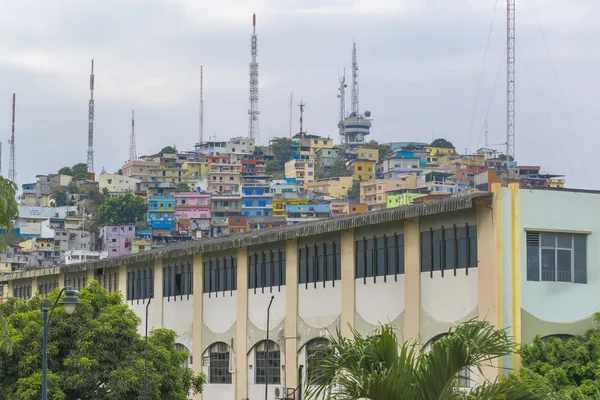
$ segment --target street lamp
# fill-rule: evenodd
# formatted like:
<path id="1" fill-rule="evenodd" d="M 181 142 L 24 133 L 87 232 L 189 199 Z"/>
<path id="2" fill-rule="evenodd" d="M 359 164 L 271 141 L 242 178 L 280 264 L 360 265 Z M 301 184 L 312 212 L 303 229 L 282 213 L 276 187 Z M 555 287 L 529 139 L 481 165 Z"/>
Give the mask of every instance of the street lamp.
<path id="1" fill-rule="evenodd" d="M 79 291 L 71 289 L 71 286 L 67 286 L 61 290 L 53 306 L 48 308 L 47 300 L 45 299 L 43 303 L 42 314 L 43 312 L 43 343 L 42 376 L 42 400 L 47 400 L 47 358 L 49 311 L 51 313 L 57 306 L 58 304 L 62 304 L 66 313 L 70 316 L 74 311 L 77 305 L 81 303 L 78 300 Z M 63 292 L 66 295 L 61 299 Z"/>
<path id="2" fill-rule="evenodd" d="M 147 400 L 147 378 L 148 356 L 148 309 L 153 298 L 153 293 L 151 293 L 148 299 L 148 303 L 146 304 L 146 308 L 145 331 L 145 341 L 144 374 L 144 395 L 142 399 Z"/>

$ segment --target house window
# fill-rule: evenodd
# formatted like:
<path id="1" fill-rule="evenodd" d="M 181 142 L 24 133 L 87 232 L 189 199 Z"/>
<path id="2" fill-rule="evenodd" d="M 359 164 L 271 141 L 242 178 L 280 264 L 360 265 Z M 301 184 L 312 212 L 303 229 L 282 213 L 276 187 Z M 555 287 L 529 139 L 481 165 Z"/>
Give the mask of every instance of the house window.
<path id="1" fill-rule="evenodd" d="M 358 166 L 357 169 L 358 171 L 362 171 L 362 166 Z"/>
<path id="2" fill-rule="evenodd" d="M 325 287 L 325 282 L 330 281 L 334 282 L 341 279 L 341 245 L 337 242 L 327 242 L 304 247 L 299 249 L 299 283 L 305 283 L 307 288 L 309 283 L 314 283 L 315 288 L 318 281 L 322 282 Z"/>
<path id="3" fill-rule="evenodd" d="M 330 347 L 331 343 L 328 339 L 322 338 L 311 340 L 306 346 L 307 376 L 309 384 L 316 385 L 322 385 L 327 383 L 324 379 L 324 377 L 321 373 L 322 369 L 318 368 L 319 364 L 331 353 Z"/>
<path id="4" fill-rule="evenodd" d="M 137 300 L 149 298 L 152 293 L 153 295 L 154 281 L 154 268 L 147 268 L 145 269 L 139 269 L 128 272 L 127 277 L 127 300 Z"/>
<path id="5" fill-rule="evenodd" d="M 356 278 L 363 278 L 372 277 L 403 274 L 405 269 L 404 264 L 404 235 L 393 234 L 395 235 L 378 237 L 364 238 L 356 241 L 356 258 L 355 262 L 356 268 Z"/>
<path id="6" fill-rule="evenodd" d="M 237 257 L 223 257 L 205 261 L 204 264 L 204 293 L 213 293 L 237 290 Z"/>
<path id="7" fill-rule="evenodd" d="M 285 250 L 276 250 L 267 252 L 255 253 L 249 256 L 248 262 L 249 268 L 249 289 L 253 289 L 256 294 L 256 289 L 269 288 L 277 287 L 278 288 L 286 283 L 286 254 Z"/>
<path id="8" fill-rule="evenodd" d="M 47 298 L 48 294 L 54 289 L 58 287 L 58 281 L 52 281 L 48 282 L 40 283 L 38 289 L 40 294 L 43 298 Z"/>
<path id="9" fill-rule="evenodd" d="M 232 375 L 230 371 L 230 349 L 227 344 L 220 342 L 212 345 L 209 349 L 209 382 L 212 384 L 232 384 Z"/>
<path id="10" fill-rule="evenodd" d="M 183 265 L 169 266 L 165 267 L 163 271 L 163 286 L 164 284 L 163 293 L 163 297 L 187 296 L 193 294 L 193 276 L 192 265 L 188 263 Z"/>
<path id="11" fill-rule="evenodd" d="M 421 232 L 421 272 L 432 272 L 435 270 L 455 270 L 459 268 L 472 268 L 478 266 L 477 243 L 477 227 L 467 225 L 463 226 L 456 226 Z"/>
<path id="12" fill-rule="evenodd" d="M 255 384 L 265 384 L 267 380 L 267 370 L 268 372 L 268 384 L 280 384 L 281 380 L 281 352 L 279 346 L 272 341 L 262 341 L 255 346 Z M 267 351 L 268 353 L 268 362 L 267 359 Z"/>
<path id="13" fill-rule="evenodd" d="M 528 232 L 526 233 L 527 251 L 527 281 L 536 281 L 565 282 L 578 283 L 587 283 L 587 235 L 582 234 L 578 234 L 543 232 Z"/>

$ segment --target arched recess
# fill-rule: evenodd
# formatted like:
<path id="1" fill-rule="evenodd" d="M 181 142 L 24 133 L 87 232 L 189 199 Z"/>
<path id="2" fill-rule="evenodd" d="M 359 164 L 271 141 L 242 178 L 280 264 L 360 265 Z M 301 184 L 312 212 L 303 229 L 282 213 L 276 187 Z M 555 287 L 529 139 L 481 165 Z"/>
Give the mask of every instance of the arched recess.
<path id="1" fill-rule="evenodd" d="M 232 384 L 232 374 L 233 358 L 231 352 L 231 347 L 227 344 L 223 342 L 215 342 L 208 347 L 204 354 L 202 363 L 203 367 L 203 372 L 205 372 L 208 378 L 208 382 L 211 384 Z"/>
<path id="2" fill-rule="evenodd" d="M 189 366 L 192 362 L 191 351 L 184 345 L 180 343 L 176 343 L 175 345 L 175 349 L 180 352 L 186 352 L 188 355 L 185 360 L 181 365 L 182 368 L 189 368 Z"/>
<path id="3" fill-rule="evenodd" d="M 543 337 L 541 337 L 542 342 L 547 344 L 550 340 L 554 339 L 558 339 L 562 341 L 562 342 L 566 342 L 571 338 L 575 336 L 568 334 L 550 334 L 552 335 L 547 335 Z"/>
<path id="4" fill-rule="evenodd" d="M 478 380 L 477 369 L 464 368 L 458 373 L 457 377 L 457 384 L 459 388 L 467 389 L 474 388 L 477 384 Z M 431 351 L 434 344 L 443 338 L 447 335 L 447 333 L 443 333 L 435 336 L 426 343 L 422 350 L 423 353 L 427 353 Z"/>
<path id="5" fill-rule="evenodd" d="M 318 365 L 326 356 L 331 343 L 327 338 L 319 337 L 320 338 L 315 338 L 307 342 L 302 348 L 299 355 L 299 364 L 305 365 L 305 382 L 319 382 L 318 369 Z"/>
<path id="6" fill-rule="evenodd" d="M 281 347 L 273 341 L 262 340 L 255 345 L 251 350 L 251 354 L 248 360 L 250 362 L 254 361 L 254 378 L 253 383 L 258 384 L 265 384 L 268 375 L 268 384 L 278 385 L 282 383 L 281 352 Z"/>

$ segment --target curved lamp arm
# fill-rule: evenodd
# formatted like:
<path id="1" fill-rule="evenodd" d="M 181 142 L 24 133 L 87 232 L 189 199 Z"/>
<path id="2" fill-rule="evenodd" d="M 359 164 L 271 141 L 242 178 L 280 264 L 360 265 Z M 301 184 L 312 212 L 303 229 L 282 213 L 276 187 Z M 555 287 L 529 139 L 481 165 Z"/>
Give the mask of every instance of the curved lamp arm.
<path id="1" fill-rule="evenodd" d="M 52 312 L 56 307 L 62 295 L 66 290 L 71 289 L 71 287 L 70 286 L 66 286 L 60 291 L 53 306 L 51 307 L 43 306 L 43 310 Z M 46 303 L 46 301 L 43 302 Z"/>

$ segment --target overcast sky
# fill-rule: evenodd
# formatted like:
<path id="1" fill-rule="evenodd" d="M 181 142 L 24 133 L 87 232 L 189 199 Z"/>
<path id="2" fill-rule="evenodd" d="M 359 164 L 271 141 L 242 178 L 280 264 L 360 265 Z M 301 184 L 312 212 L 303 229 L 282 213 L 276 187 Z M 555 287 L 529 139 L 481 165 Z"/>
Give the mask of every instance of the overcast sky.
<path id="1" fill-rule="evenodd" d="M 36 174 L 54 173 L 62 166 L 86 162 L 90 59 L 96 59 L 95 169 L 114 172 L 128 159 L 131 110 L 136 110 L 137 155 L 148 154 L 170 144 L 181 150 L 192 149 L 198 135 L 199 66 L 204 65 L 205 133 L 223 140 L 248 133 L 248 70 L 252 13 L 257 13 L 261 143 L 273 137 L 289 135 L 289 93 L 294 92 L 293 127 L 298 132 L 298 103 L 301 97 L 306 104 L 304 123 L 307 132 L 337 138 L 338 100 L 338 77 L 345 67 L 349 76 L 353 38 L 358 48 L 361 111 L 370 110 L 374 119 L 371 138 L 380 141 L 431 141 L 433 135 L 451 140 L 460 151 L 484 146 L 482 127 L 488 111 L 490 146 L 506 142 L 506 72 L 505 68 L 506 0 L 161 0 L 0 0 L 0 136 L 3 142 L 2 171 L 7 175 L 12 93 L 17 93 L 16 152 L 19 185 L 33 180 Z M 600 32 L 598 0 L 535 0 L 536 14 L 533 0 L 517 0 L 516 152 L 519 165 L 541 165 L 548 173 L 566 173 L 569 187 L 600 189 L 600 178 L 592 171 L 600 147 L 598 97 L 600 90 Z M 482 69 L 488 35 L 496 3 L 497 7 L 486 63 Z M 483 70 L 478 105 L 473 113 L 479 77 Z"/>

